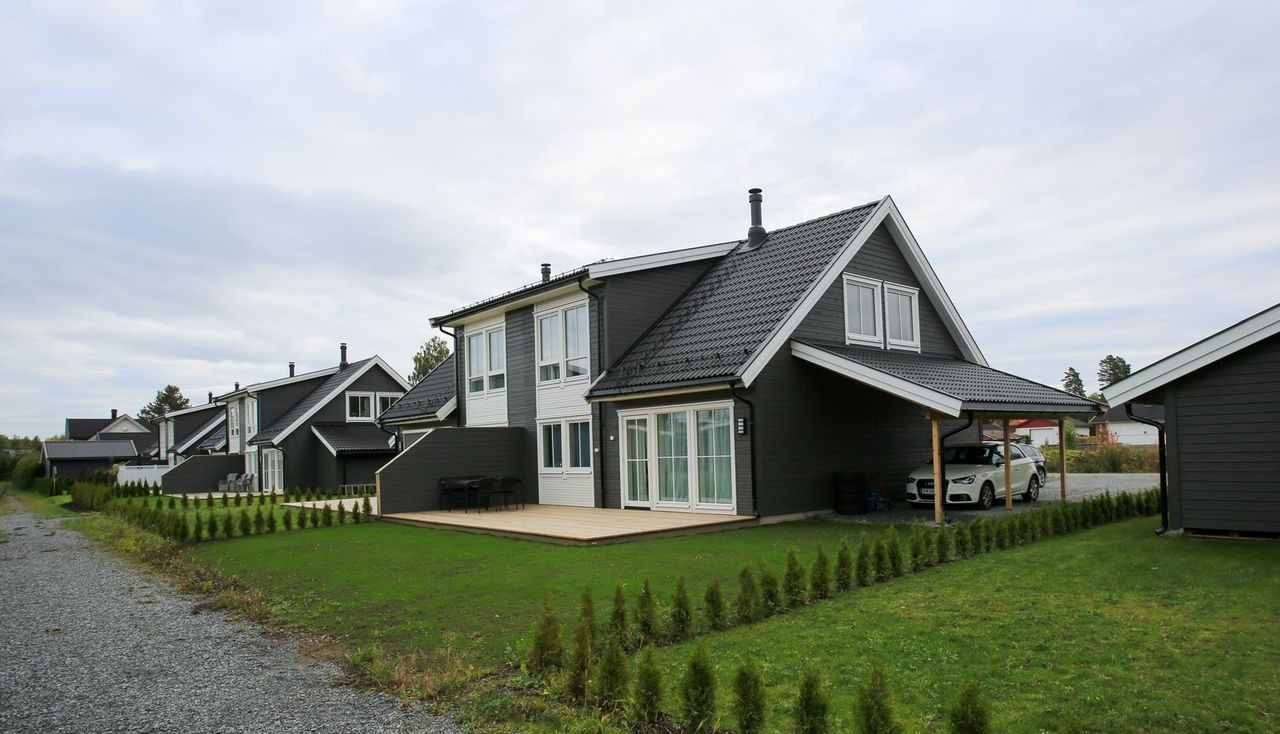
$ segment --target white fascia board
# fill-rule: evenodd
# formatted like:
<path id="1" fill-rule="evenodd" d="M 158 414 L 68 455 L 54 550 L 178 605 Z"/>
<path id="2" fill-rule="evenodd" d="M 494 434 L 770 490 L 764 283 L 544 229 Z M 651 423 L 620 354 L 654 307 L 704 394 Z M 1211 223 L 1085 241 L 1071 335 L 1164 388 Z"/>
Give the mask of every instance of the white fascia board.
<path id="1" fill-rule="evenodd" d="M 166 413 L 165 419 L 191 414 L 201 411 L 219 407 L 217 403 L 206 403 Z"/>
<path id="2" fill-rule="evenodd" d="M 429 428 L 411 444 L 403 449 L 390 460 L 375 472 L 375 476 L 379 474 L 384 470 L 393 464 L 410 450 L 423 440 L 427 438 L 436 428 Z"/>
<path id="3" fill-rule="evenodd" d="M 492 306 L 477 312 L 454 318 L 431 319 L 430 324 L 434 327 L 454 328 L 460 325 L 464 326 L 502 316 L 508 311 L 515 310 L 531 304 L 562 296 L 572 292 L 582 293 L 576 284 L 580 281 L 574 279 L 563 286 L 543 291 L 535 290 L 527 295 L 510 301 L 496 301 Z M 587 277 L 586 273 L 581 277 Z"/>
<path id="4" fill-rule="evenodd" d="M 335 448 L 327 441 L 319 431 L 317 426 L 312 426 L 312 432 L 316 437 L 335 458 L 337 453 Z"/>
<path id="5" fill-rule="evenodd" d="M 127 414 L 123 414 L 96 433 L 100 434 L 105 433 L 127 432 L 146 433 L 150 431 L 138 421 L 134 419 Z M 120 426 L 121 423 L 132 425 L 132 430 L 128 429 L 121 431 Z"/>
<path id="6" fill-rule="evenodd" d="M 215 397 L 215 403 L 224 402 L 234 397 L 256 393 L 270 389 L 320 377 L 330 376 L 339 371 L 339 366 L 332 367 L 284 378 L 256 383 L 244 386 L 237 390 Z"/>
<path id="7" fill-rule="evenodd" d="M 1102 392 L 1109 405 L 1118 406 L 1142 396 L 1192 372 L 1270 337 L 1280 333 L 1280 305 L 1276 305 L 1244 321 L 1164 358 L 1103 389 Z"/>
<path id="8" fill-rule="evenodd" d="M 921 289 L 935 306 L 951 334 L 957 341 L 962 353 L 969 361 L 988 366 L 984 357 L 898 210 L 891 197 L 887 196 L 882 199 L 862 227 L 855 233 L 781 325 L 753 356 L 743 374 L 742 381 L 749 388 L 775 354 L 790 340 L 791 335 L 844 270 L 882 223 L 886 223 L 900 250 L 920 282 Z"/>
<path id="9" fill-rule="evenodd" d="M 437 420 L 442 420 L 452 413 L 456 409 L 457 403 L 457 397 L 455 396 L 449 399 L 437 412 L 435 416 Z"/>
<path id="10" fill-rule="evenodd" d="M 588 271 L 591 278 L 604 278 L 628 273 L 724 256 L 738 246 L 739 241 L 725 242 L 614 260 L 590 265 Z"/>
<path id="11" fill-rule="evenodd" d="M 225 409 L 220 415 L 206 425 L 203 430 L 198 429 L 189 436 L 183 444 L 175 448 L 171 446 L 171 450 L 180 454 L 185 452 L 198 442 L 202 442 L 205 438 L 219 426 L 225 424 L 226 418 Z"/>
<path id="12" fill-rule="evenodd" d="M 336 397 L 344 392 L 361 377 L 375 366 L 380 367 L 405 387 L 406 391 L 411 387 L 404 379 L 381 358 L 376 355 L 371 358 L 359 369 L 313 406 L 283 431 L 271 440 L 271 446 L 277 446 L 294 431 L 304 424 L 320 410 Z"/>
<path id="13" fill-rule="evenodd" d="M 798 342 L 791 342 L 791 352 L 796 357 L 882 391 L 949 416 L 958 417 L 962 411 L 962 401 L 954 397 L 869 367 L 862 364 Z"/>

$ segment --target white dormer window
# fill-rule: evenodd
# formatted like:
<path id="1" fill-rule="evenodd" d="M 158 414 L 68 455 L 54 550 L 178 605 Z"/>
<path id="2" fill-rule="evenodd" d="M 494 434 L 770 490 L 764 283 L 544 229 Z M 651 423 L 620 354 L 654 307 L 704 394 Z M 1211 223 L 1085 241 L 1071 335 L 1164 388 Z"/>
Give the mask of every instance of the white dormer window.
<path id="1" fill-rule="evenodd" d="M 347 414 L 347 421 L 372 421 L 374 417 L 373 411 L 374 401 L 374 393 L 364 392 L 348 392 L 346 396 Z"/>
<path id="2" fill-rule="evenodd" d="M 588 376 L 590 369 L 589 311 L 585 302 L 555 309 L 537 317 L 538 383 L 548 383 Z"/>
<path id="3" fill-rule="evenodd" d="M 402 393 L 385 393 L 379 392 L 377 395 L 377 415 L 380 416 L 396 402 L 402 395 Z"/>
<path id="4" fill-rule="evenodd" d="M 882 317 L 882 309 L 881 305 L 883 286 L 882 282 L 846 273 L 844 280 L 846 341 L 851 344 L 866 344 L 880 346 L 884 344 L 881 327 Z"/>
<path id="5" fill-rule="evenodd" d="M 229 406 L 228 420 L 229 424 L 229 435 L 232 440 L 232 445 L 238 447 L 238 443 L 234 441 L 239 438 L 240 432 L 239 414 L 238 403 L 234 403 Z"/>
<path id="6" fill-rule="evenodd" d="M 919 324 L 918 289 L 886 282 L 884 286 L 886 335 L 888 346 L 892 348 L 920 351 L 921 345 Z"/>

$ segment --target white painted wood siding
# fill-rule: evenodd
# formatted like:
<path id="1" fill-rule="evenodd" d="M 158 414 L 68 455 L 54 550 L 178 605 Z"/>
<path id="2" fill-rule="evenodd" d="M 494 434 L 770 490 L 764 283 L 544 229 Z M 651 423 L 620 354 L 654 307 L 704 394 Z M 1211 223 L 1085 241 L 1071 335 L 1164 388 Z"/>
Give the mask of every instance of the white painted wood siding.
<path id="1" fill-rule="evenodd" d="M 467 391 L 468 381 L 465 374 L 462 385 L 466 402 L 465 413 L 467 427 L 504 427 L 508 426 L 507 393 L 506 389 L 473 393 Z M 505 326 L 505 315 L 464 325 L 464 340 L 459 348 L 466 350 L 466 337 L 494 327 Z"/>

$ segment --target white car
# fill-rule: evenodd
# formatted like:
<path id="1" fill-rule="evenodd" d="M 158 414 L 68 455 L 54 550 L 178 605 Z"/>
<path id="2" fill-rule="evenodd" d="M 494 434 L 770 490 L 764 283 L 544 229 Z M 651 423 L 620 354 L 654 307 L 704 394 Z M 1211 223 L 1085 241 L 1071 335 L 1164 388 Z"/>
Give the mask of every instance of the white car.
<path id="1" fill-rule="evenodd" d="M 985 511 L 1004 496 L 1004 467 L 1003 442 L 959 443 L 943 449 L 945 503 L 974 504 Z M 1012 462 L 1012 486 L 1014 494 L 1029 502 L 1038 499 L 1042 482 L 1034 459 L 1024 455 L 1018 444 L 1011 444 Z M 932 505 L 934 501 L 934 479 L 933 466 L 932 462 L 911 472 L 906 485 L 907 502 L 920 505 Z"/>

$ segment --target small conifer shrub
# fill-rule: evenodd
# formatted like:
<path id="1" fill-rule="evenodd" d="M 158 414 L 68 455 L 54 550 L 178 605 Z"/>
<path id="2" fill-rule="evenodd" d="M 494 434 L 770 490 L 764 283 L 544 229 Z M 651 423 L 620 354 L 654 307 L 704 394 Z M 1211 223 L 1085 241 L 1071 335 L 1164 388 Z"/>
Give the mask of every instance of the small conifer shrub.
<path id="1" fill-rule="evenodd" d="M 829 714 L 829 703 L 819 675 L 816 671 L 808 670 L 802 678 L 794 708 L 794 717 L 795 723 L 793 731 L 797 734 L 826 734 L 830 731 Z"/>
<path id="2" fill-rule="evenodd" d="M 251 534 L 252 528 L 252 522 L 249 514 L 246 509 L 241 509 L 239 515 L 239 534 L 242 536 L 247 536 Z"/>
<path id="3" fill-rule="evenodd" d="M 260 535 L 265 531 L 266 521 L 261 505 L 256 510 L 252 520 L 253 524 L 253 531 L 255 535 Z"/>
<path id="4" fill-rule="evenodd" d="M 623 588 L 619 583 L 615 590 L 613 605 L 606 629 L 609 636 L 617 636 L 624 648 L 631 642 L 631 632 L 626 600 Z"/>
<path id="5" fill-rule="evenodd" d="M 870 585 L 872 581 L 872 572 L 871 545 L 865 538 L 860 544 L 859 550 L 855 564 L 855 581 L 858 586 L 863 587 Z"/>
<path id="6" fill-rule="evenodd" d="M 726 628 L 727 624 L 724 599 L 718 579 L 713 579 L 708 586 L 704 596 L 704 610 L 709 628 L 713 630 L 720 630 Z"/>
<path id="7" fill-rule="evenodd" d="M 944 527 L 936 529 L 934 534 L 936 563 L 940 564 L 945 564 L 950 562 L 952 558 L 952 542 L 951 531 Z"/>
<path id="8" fill-rule="evenodd" d="M 606 710 L 613 710 L 622 702 L 627 690 L 629 671 L 626 654 L 621 641 L 617 635 L 609 635 L 605 643 L 604 651 L 595 678 L 595 697 L 597 705 Z"/>
<path id="9" fill-rule="evenodd" d="M 234 535 L 234 523 L 231 512 L 228 512 L 223 515 L 223 530 L 222 534 L 224 538 L 232 538 Z"/>
<path id="10" fill-rule="evenodd" d="M 823 547 L 819 545 L 817 549 L 817 555 L 810 576 L 810 589 L 812 597 L 819 600 L 830 598 L 832 594 L 832 579 L 830 563 Z"/>
<path id="11" fill-rule="evenodd" d="M 847 538 L 842 541 L 838 552 L 834 577 L 836 592 L 844 592 L 850 590 L 853 585 L 853 556 Z"/>
<path id="12" fill-rule="evenodd" d="M 574 632 L 566 679 L 566 690 L 571 700 L 579 705 L 585 701 L 590 678 L 591 657 L 592 653 L 589 640 L 591 631 L 580 621 Z"/>
<path id="13" fill-rule="evenodd" d="M 968 524 L 962 523 L 956 528 L 955 535 L 955 549 L 957 558 L 968 558 L 971 554 L 972 542 L 970 528 Z"/>
<path id="14" fill-rule="evenodd" d="M 855 711 L 855 724 L 858 732 L 862 734 L 899 734 L 902 730 L 901 724 L 896 720 L 890 695 L 890 688 L 883 670 L 878 664 L 873 663 L 867 680 L 858 692 Z"/>
<path id="15" fill-rule="evenodd" d="M 657 644 L 661 638 L 661 625 L 656 600 L 652 592 L 650 582 L 646 579 L 643 583 L 637 599 L 636 622 L 640 645 Z"/>
<path id="16" fill-rule="evenodd" d="M 207 522 L 207 533 L 209 540 L 216 540 L 218 535 L 219 527 L 216 515 L 211 510 Z"/>
<path id="17" fill-rule="evenodd" d="M 794 549 L 790 549 L 787 554 L 786 561 L 786 568 L 783 581 L 783 589 L 788 607 L 794 608 L 802 605 L 807 601 L 807 597 L 804 571 L 799 562 Z"/>
<path id="18" fill-rule="evenodd" d="M 874 570 L 874 575 L 877 582 L 887 581 L 891 576 L 891 567 L 887 548 L 882 539 L 877 539 L 874 544 L 873 558 Z"/>
<path id="19" fill-rule="evenodd" d="M 345 503 L 339 502 L 336 514 L 337 516 L 337 525 L 345 525 L 347 514 L 345 508 Z"/>
<path id="20" fill-rule="evenodd" d="M 749 661 L 738 668 L 734 680 L 734 708 L 738 726 L 737 730 L 738 734 L 758 734 L 763 731 L 766 718 L 765 690 L 762 678 L 756 666 Z"/>
<path id="21" fill-rule="evenodd" d="M 661 687 L 661 670 L 658 665 L 652 646 L 645 648 L 639 660 L 632 696 L 632 718 L 643 726 L 651 726 L 658 720 L 660 713 Z"/>
<path id="22" fill-rule="evenodd" d="M 595 658 L 599 652 L 595 611 L 593 598 L 590 588 L 584 588 L 579 616 L 579 627 L 585 629 L 588 653 L 591 659 Z"/>
<path id="23" fill-rule="evenodd" d="M 917 524 L 912 527 L 909 543 L 910 567 L 913 573 L 918 573 L 924 570 L 927 566 L 928 557 L 925 551 L 924 531 L 922 527 Z"/>
<path id="24" fill-rule="evenodd" d="M 291 508 L 286 507 L 283 512 L 282 520 L 285 531 L 291 531 L 294 527 L 294 514 Z"/>
<path id="25" fill-rule="evenodd" d="M 769 616 L 777 613 L 783 609 L 783 605 L 779 582 L 777 577 L 771 569 L 761 563 L 760 569 L 761 603 L 762 614 Z"/>
<path id="26" fill-rule="evenodd" d="M 195 543 L 199 543 L 203 541 L 206 528 L 203 520 L 199 512 L 197 511 L 194 516 L 193 533 L 193 540 Z"/>
<path id="27" fill-rule="evenodd" d="M 527 663 L 527 669 L 534 675 L 547 676 L 561 668 L 563 661 L 563 650 L 560 621 L 552 609 L 549 595 L 544 596 L 542 614 L 536 626 L 532 645 Z"/>
<path id="28" fill-rule="evenodd" d="M 754 621 L 759 618 L 759 591 L 754 575 L 749 566 L 743 566 L 738 575 L 739 587 L 735 605 L 737 619 L 740 624 L 746 624 Z"/>
<path id="29" fill-rule="evenodd" d="M 991 731 L 989 719 L 989 714 L 986 702 L 977 683 L 971 683 L 962 690 L 959 698 L 948 714 L 948 722 L 952 734 L 987 734 Z"/>
<path id="30" fill-rule="evenodd" d="M 705 647 L 698 645 L 690 659 L 681 685 L 682 712 L 687 732 L 712 732 L 715 723 L 716 699 L 716 683 L 714 671 Z"/>
<path id="31" fill-rule="evenodd" d="M 266 526 L 268 533 L 276 533 L 278 529 L 278 523 L 275 508 L 271 507 L 267 515 Z"/>
<path id="32" fill-rule="evenodd" d="M 887 535 L 886 546 L 889 557 L 890 570 L 893 577 L 897 577 L 903 575 L 904 571 L 904 562 L 902 549 L 896 528 L 891 526 L 888 531 Z"/>
<path id="33" fill-rule="evenodd" d="M 325 527 L 329 527 L 333 525 L 334 517 L 333 509 L 326 502 L 321 513 L 322 522 Z"/>

